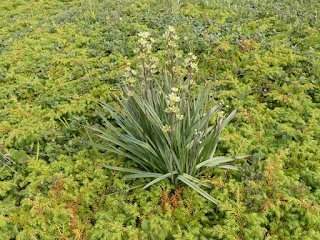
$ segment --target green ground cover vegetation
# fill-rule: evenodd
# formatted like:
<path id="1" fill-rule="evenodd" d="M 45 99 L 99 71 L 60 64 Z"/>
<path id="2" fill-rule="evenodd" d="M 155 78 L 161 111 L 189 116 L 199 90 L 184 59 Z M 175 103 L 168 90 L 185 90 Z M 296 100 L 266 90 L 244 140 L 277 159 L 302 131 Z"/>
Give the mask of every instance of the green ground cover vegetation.
<path id="1" fill-rule="evenodd" d="M 282 1 L 264 0 L 171 1 L 131 0 L 21 1 L 2 0 L 0 4 L 0 138 L 1 152 L 16 162 L 11 166 L 17 173 L 6 167 L 0 173 L 0 239 L 320 239 L 320 34 L 319 1 L 286 0 Z M 175 27 L 178 36 L 180 49 L 186 54 L 192 52 L 197 56 L 199 71 L 195 77 L 197 84 L 214 83 L 212 92 L 217 104 L 221 101 L 230 106 L 228 114 L 238 106 L 239 114 L 224 129 L 221 143 L 217 149 L 217 156 L 253 155 L 249 158 L 236 160 L 234 164 L 240 171 L 217 169 L 207 172 L 203 178 L 213 188 L 206 190 L 219 204 L 214 205 L 191 188 L 176 188 L 168 182 L 161 181 L 146 190 L 136 189 L 108 195 L 137 185 L 149 183 L 146 179 L 129 180 L 122 177 L 126 174 L 101 167 L 107 165 L 130 168 L 136 167 L 132 161 L 89 145 L 88 141 L 100 142 L 84 125 L 95 126 L 103 122 L 96 110 L 101 111 L 112 123 L 113 117 L 99 106 L 98 100 L 117 107 L 115 100 L 127 63 L 136 61 L 135 52 L 140 32 L 148 31 L 156 40 L 165 33 L 169 25 Z M 160 53 L 165 48 L 157 40 L 154 49 Z"/>

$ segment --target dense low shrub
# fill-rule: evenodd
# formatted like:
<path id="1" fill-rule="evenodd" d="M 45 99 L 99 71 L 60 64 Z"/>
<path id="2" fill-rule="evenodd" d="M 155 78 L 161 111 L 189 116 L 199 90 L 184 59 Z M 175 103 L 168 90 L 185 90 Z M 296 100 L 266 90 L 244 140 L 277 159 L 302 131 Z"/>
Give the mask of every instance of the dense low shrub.
<path id="1" fill-rule="evenodd" d="M 16 173 L 5 167 L 0 174 L 0 239 L 196 239 L 319 239 L 320 233 L 320 137 L 320 83 L 319 79 L 320 59 L 320 20 L 319 16 L 320 2 L 316 0 L 303 1 L 297 0 L 270 1 L 266 0 L 185 0 L 181 1 L 129 0 L 74 0 L 70 1 L 54 0 L 47 1 L 3 0 L 0 5 L 0 134 L 1 152 L 17 163 L 10 166 Z M 137 69 L 134 51 L 138 32 L 149 31 L 154 37 L 163 34 L 168 25 L 175 26 L 180 49 L 185 54 L 192 51 L 197 57 L 199 70 L 195 75 L 197 94 L 200 89 L 197 85 L 212 82 L 215 102 L 223 101 L 233 109 L 238 108 L 238 115 L 224 129 L 221 137 L 226 140 L 216 148 L 216 156 L 235 156 L 252 152 L 253 157 L 238 160 L 232 164 L 241 168 L 241 172 L 214 168 L 203 175 L 212 188 L 202 188 L 219 202 L 218 207 L 212 204 L 190 187 L 177 188 L 169 181 L 161 181 L 144 191 L 136 189 L 119 194 L 109 195 L 136 185 L 147 184 L 147 178 L 135 179 L 134 185 L 119 172 L 103 168 L 104 164 L 143 170 L 133 161 L 85 144 L 91 137 L 94 142 L 100 142 L 99 138 L 87 132 L 81 125 L 98 125 L 104 122 L 95 112 L 96 108 L 114 125 L 112 115 L 96 104 L 99 100 L 120 109 L 113 103 L 127 63 L 132 61 L 132 68 Z M 159 59 L 164 61 L 164 45 L 155 38 L 154 48 Z"/>

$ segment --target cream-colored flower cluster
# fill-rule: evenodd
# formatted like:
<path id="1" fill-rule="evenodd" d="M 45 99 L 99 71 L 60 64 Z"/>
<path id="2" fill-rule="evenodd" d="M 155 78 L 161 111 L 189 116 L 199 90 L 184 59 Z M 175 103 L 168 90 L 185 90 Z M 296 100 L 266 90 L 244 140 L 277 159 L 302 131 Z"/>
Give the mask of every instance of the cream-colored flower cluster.
<path id="1" fill-rule="evenodd" d="M 150 33 L 148 32 L 141 32 L 137 35 L 141 38 L 138 41 L 139 45 L 140 46 L 135 49 L 134 48 L 134 53 L 139 53 L 138 58 L 145 58 L 151 54 L 152 46 L 152 45 L 155 41 L 155 39 L 150 37 Z"/>
<path id="2" fill-rule="evenodd" d="M 129 62 L 127 62 L 126 65 L 127 65 L 125 69 L 124 70 L 124 76 L 126 79 L 125 84 L 128 86 L 133 87 L 135 84 L 136 83 L 137 71 L 132 69 L 131 67 L 131 63 Z"/>
<path id="3" fill-rule="evenodd" d="M 151 74 L 155 74 L 157 72 L 157 68 L 159 65 L 159 59 L 157 57 L 153 57 L 149 60 L 151 61 L 146 65 L 147 70 L 149 70 Z"/>
<path id="4" fill-rule="evenodd" d="M 179 89 L 175 87 L 174 87 L 171 89 L 172 91 L 168 96 L 167 102 L 168 106 L 165 110 L 166 113 L 171 113 L 175 114 L 175 115 L 178 120 L 182 120 L 184 117 L 183 115 L 178 113 L 180 110 L 177 105 L 181 100 L 180 96 L 178 96 L 178 93 Z"/>
<path id="5" fill-rule="evenodd" d="M 193 70 L 195 72 L 197 72 L 199 70 L 197 65 L 197 61 L 196 63 L 197 57 L 192 53 L 188 53 L 188 57 L 185 59 L 184 63 L 186 67 L 190 67 L 192 71 Z"/>
<path id="6" fill-rule="evenodd" d="M 149 32 L 143 32 L 139 33 L 138 47 L 133 51 L 138 54 L 138 58 L 141 62 L 138 71 L 132 69 L 129 62 L 125 69 L 124 75 L 126 79 L 125 83 L 128 96 L 132 96 L 137 93 L 136 90 L 139 89 L 141 95 L 145 94 L 149 90 L 152 95 L 156 84 L 160 83 L 157 74 L 160 70 L 164 70 L 167 76 L 169 89 L 171 88 L 170 93 L 161 91 L 159 91 L 159 94 L 166 94 L 166 106 L 164 110 L 169 116 L 169 122 L 163 126 L 162 131 L 168 132 L 172 135 L 175 126 L 179 121 L 184 119 L 184 116 L 180 109 L 186 100 L 184 99 L 191 94 L 190 87 L 196 84 L 195 78 L 195 74 L 198 70 L 197 62 L 197 58 L 193 53 L 189 53 L 184 59 L 183 51 L 178 51 L 178 46 L 179 38 L 174 27 L 170 26 L 163 36 L 167 43 L 167 48 L 165 65 L 164 69 L 160 69 L 160 60 L 152 55 L 152 46 L 155 41 Z M 163 81 L 162 84 L 166 84 Z"/>
<path id="7" fill-rule="evenodd" d="M 178 42 L 179 38 L 175 33 L 176 31 L 174 27 L 170 26 L 169 26 L 168 30 L 164 35 L 164 36 L 167 40 L 168 42 L 168 46 L 172 48 L 177 48 L 178 46 Z"/>
<path id="8" fill-rule="evenodd" d="M 171 126 L 170 126 L 166 124 L 166 125 L 162 127 L 162 130 L 165 132 L 171 131 Z"/>
<path id="9" fill-rule="evenodd" d="M 195 136 L 194 141 L 195 139 L 196 143 L 201 144 L 203 142 L 204 134 L 203 132 L 198 130 L 199 129 L 195 129 L 194 136 Z"/>
<path id="10" fill-rule="evenodd" d="M 177 105 L 177 103 L 179 103 L 181 99 L 180 98 L 176 93 L 177 92 L 172 92 L 172 93 L 168 95 L 168 99 L 167 102 L 168 106 L 165 110 L 166 113 L 178 113 L 179 109 Z"/>
<path id="11" fill-rule="evenodd" d="M 137 83 L 142 84 L 140 83 L 146 84 L 146 82 L 150 82 L 153 80 L 153 76 L 158 70 L 159 63 L 159 59 L 155 57 L 151 57 L 152 44 L 156 41 L 150 37 L 150 33 L 145 31 L 138 34 L 140 38 L 138 41 L 138 47 L 133 51 L 138 54 L 137 59 L 141 59 L 142 65 L 139 70 L 140 73 L 142 73 L 142 77 L 138 75 L 138 71 L 132 69 L 129 62 L 124 70 L 124 76 L 126 79 L 124 83 L 130 90 Z M 129 91 L 129 96 L 133 96 L 133 93 Z"/>

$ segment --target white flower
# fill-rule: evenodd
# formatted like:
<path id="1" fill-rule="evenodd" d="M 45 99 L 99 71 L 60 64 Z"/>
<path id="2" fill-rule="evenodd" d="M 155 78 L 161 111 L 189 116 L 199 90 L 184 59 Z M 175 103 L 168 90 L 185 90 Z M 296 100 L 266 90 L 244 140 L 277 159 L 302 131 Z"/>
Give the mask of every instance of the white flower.
<path id="1" fill-rule="evenodd" d="M 151 35 L 150 34 L 149 32 L 141 32 L 137 35 L 140 36 L 142 38 L 147 38 Z"/>
<path id="2" fill-rule="evenodd" d="M 186 85 L 183 84 L 179 87 L 182 89 L 186 89 Z"/>
<path id="3" fill-rule="evenodd" d="M 137 75 L 137 71 L 136 70 L 132 70 L 131 72 L 133 75 Z"/>
<path id="4" fill-rule="evenodd" d="M 146 49 L 149 53 L 150 52 L 152 47 L 151 44 L 146 44 Z"/>
<path id="5" fill-rule="evenodd" d="M 178 45 L 173 41 L 168 41 L 168 45 L 171 47 L 176 47 Z"/>
<path id="6" fill-rule="evenodd" d="M 151 69 L 155 69 L 156 67 L 156 65 L 154 64 L 152 64 L 148 67 Z"/>
<path id="7" fill-rule="evenodd" d="M 173 92 L 178 92 L 178 88 L 175 88 L 175 87 L 171 89 Z"/>
<path id="8" fill-rule="evenodd" d="M 169 31 L 171 32 L 175 32 L 175 28 L 171 26 L 169 26 Z"/>
<path id="9" fill-rule="evenodd" d="M 175 105 L 175 101 L 171 100 L 167 101 L 167 103 L 170 107 L 171 106 Z"/>
<path id="10" fill-rule="evenodd" d="M 162 130 L 165 132 L 171 131 L 171 127 L 168 125 L 166 125 L 162 127 Z"/>
<path id="11" fill-rule="evenodd" d="M 176 102 L 180 102 L 180 97 L 178 96 L 173 92 L 174 93 L 169 94 L 169 100 L 178 103 Z"/>
<path id="12" fill-rule="evenodd" d="M 139 43 L 142 45 L 145 45 L 147 43 L 145 39 L 141 38 L 143 39 L 139 39 Z"/>
<path id="13" fill-rule="evenodd" d="M 197 129 L 195 129 L 195 135 L 200 135 L 202 132 Z"/>
<path id="14" fill-rule="evenodd" d="M 166 114 L 167 113 L 177 113 L 180 109 L 176 106 L 171 106 L 165 109 Z"/>
<path id="15" fill-rule="evenodd" d="M 191 52 L 187 54 L 191 57 L 192 60 L 196 60 L 198 58 Z"/>
<path id="16" fill-rule="evenodd" d="M 197 64 L 193 62 L 190 64 L 190 65 L 192 69 L 197 69 Z"/>
<path id="17" fill-rule="evenodd" d="M 151 60 L 153 62 L 158 62 L 159 59 L 156 57 L 152 57 Z"/>
<path id="18" fill-rule="evenodd" d="M 143 53 L 142 53 L 136 57 L 139 59 L 143 59 L 146 58 L 146 55 Z"/>
<path id="19" fill-rule="evenodd" d="M 173 72 L 177 72 L 177 67 L 175 66 L 173 66 L 172 69 Z"/>
<path id="20" fill-rule="evenodd" d="M 134 83 L 135 81 L 135 79 L 133 78 L 129 78 L 128 81 L 130 83 Z"/>
<path id="21" fill-rule="evenodd" d="M 126 71 L 124 74 L 124 77 L 128 78 L 130 75 L 130 73 Z"/>
<path id="22" fill-rule="evenodd" d="M 217 117 L 223 117 L 224 113 L 224 111 L 220 111 L 217 113 Z"/>
<path id="23" fill-rule="evenodd" d="M 175 93 L 171 93 L 170 95 L 169 93 L 169 99 L 172 100 L 177 96 Z"/>
<path id="24" fill-rule="evenodd" d="M 184 117 L 184 115 L 178 114 L 176 116 L 178 120 L 182 120 Z"/>
<path id="25" fill-rule="evenodd" d="M 172 107 L 171 112 L 176 113 L 180 110 L 177 106 L 173 106 L 175 107 Z"/>

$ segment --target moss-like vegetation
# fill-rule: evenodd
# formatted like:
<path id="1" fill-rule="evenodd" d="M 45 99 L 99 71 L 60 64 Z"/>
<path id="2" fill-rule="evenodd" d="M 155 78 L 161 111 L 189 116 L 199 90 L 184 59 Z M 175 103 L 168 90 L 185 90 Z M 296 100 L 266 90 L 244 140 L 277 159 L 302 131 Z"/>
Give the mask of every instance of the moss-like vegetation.
<path id="1" fill-rule="evenodd" d="M 16 173 L 5 167 L 0 173 L 0 239 L 320 239 L 320 36 L 319 1 L 286 0 L 282 1 L 252 0 L 183 1 L 171 0 L 152 1 L 114 0 L 64 1 L 60 0 L 18 1 L 3 0 L 0 5 L 0 121 L 0 150 L 17 163 L 12 166 Z M 223 100 L 232 109 L 239 107 L 240 113 L 224 130 L 217 155 L 230 155 L 253 154 L 253 158 L 237 160 L 235 164 L 241 171 L 214 170 L 207 175 L 207 181 L 214 186 L 209 192 L 219 203 L 218 207 L 188 188 L 175 189 L 168 183 L 161 182 L 144 191 L 139 189 L 114 195 L 107 195 L 145 182 L 141 180 L 130 181 L 122 178 L 123 174 L 103 168 L 99 164 L 130 167 L 132 162 L 92 147 L 84 143 L 94 136 L 81 126 L 100 124 L 101 120 L 94 111 L 99 108 L 97 101 L 112 103 L 127 60 L 135 61 L 134 54 L 138 32 L 149 31 L 155 39 L 164 33 L 169 25 L 174 26 L 179 36 L 180 49 L 186 53 L 193 52 L 199 59 L 198 81 L 211 81 L 215 83 L 214 91 L 217 102 Z M 160 51 L 164 48 L 157 44 L 156 49 Z"/>

